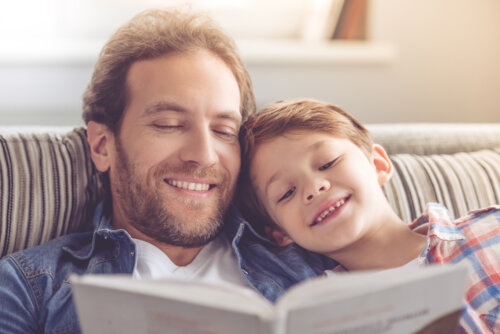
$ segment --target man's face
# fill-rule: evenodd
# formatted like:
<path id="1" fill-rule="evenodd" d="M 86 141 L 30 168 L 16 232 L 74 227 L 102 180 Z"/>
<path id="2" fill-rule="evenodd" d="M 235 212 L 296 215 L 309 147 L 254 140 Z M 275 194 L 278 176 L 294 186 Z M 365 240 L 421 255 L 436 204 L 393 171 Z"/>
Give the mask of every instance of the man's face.
<path id="1" fill-rule="evenodd" d="M 131 66 L 126 81 L 128 99 L 119 133 L 116 137 L 109 171 L 113 205 L 113 225 L 125 228 L 132 227 L 152 239 L 175 246 L 196 247 L 203 245 L 215 237 L 223 224 L 222 217 L 231 200 L 240 166 L 240 151 L 237 134 L 241 123 L 239 87 L 230 69 L 220 59 L 205 51 L 181 54 L 174 53 L 155 59 L 138 61 Z"/>

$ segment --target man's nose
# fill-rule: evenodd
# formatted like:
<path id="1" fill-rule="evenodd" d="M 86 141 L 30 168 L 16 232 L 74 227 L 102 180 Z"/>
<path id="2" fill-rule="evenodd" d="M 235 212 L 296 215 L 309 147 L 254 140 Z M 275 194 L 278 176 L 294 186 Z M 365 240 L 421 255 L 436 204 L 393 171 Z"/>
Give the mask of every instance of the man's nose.
<path id="1" fill-rule="evenodd" d="M 186 136 L 186 140 L 181 150 L 180 155 L 181 160 L 199 165 L 205 167 L 215 164 L 218 160 L 218 156 L 215 145 L 216 144 L 210 130 L 208 129 L 196 129 Z"/>
<path id="2" fill-rule="evenodd" d="M 331 188 L 331 184 L 326 178 L 322 177 L 312 177 L 310 181 L 308 183 L 304 188 L 304 192 L 303 197 L 304 203 L 308 204 L 309 203 L 316 197 L 322 193 L 329 190 Z"/>

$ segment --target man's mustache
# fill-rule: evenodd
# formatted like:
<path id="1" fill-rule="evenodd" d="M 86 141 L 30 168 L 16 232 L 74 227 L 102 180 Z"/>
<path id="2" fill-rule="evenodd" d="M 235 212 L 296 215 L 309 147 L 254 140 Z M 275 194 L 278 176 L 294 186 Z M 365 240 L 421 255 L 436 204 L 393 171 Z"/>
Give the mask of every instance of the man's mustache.
<path id="1" fill-rule="evenodd" d="M 213 182 L 217 184 L 221 184 L 227 180 L 224 173 L 221 172 L 220 168 L 216 166 L 202 167 L 198 166 L 198 164 L 193 162 L 187 162 L 180 165 L 174 165 L 164 164 L 155 169 L 154 176 L 160 178 L 167 178 L 173 176 L 183 176 L 195 178 L 205 179 L 209 179 Z"/>

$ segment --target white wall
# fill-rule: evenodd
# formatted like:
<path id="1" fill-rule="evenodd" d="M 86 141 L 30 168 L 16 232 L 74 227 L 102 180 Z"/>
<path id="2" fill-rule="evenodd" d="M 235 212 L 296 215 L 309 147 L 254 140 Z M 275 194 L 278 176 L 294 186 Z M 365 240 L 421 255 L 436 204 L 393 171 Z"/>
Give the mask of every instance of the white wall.
<path id="1" fill-rule="evenodd" d="M 390 63 L 347 64 L 343 63 L 321 64 L 267 64 L 245 59 L 254 84 L 256 98 L 259 105 L 285 98 L 310 97 L 331 101 L 345 108 L 365 123 L 398 122 L 500 122 L 500 0 L 372 0 L 371 13 L 371 36 L 372 40 L 391 44 L 397 53 Z M 58 57 L 54 60 L 45 57 L 40 61 L 34 61 L 34 57 L 18 60 L 19 53 L 0 42 L 0 125 L 15 124 L 56 124 L 73 125 L 80 124 L 81 96 L 89 80 L 98 49 L 85 49 L 89 56 L 75 58 L 75 51 L 70 58 Z M 28 53 L 37 54 L 37 47 L 24 46 Z"/>
<path id="2" fill-rule="evenodd" d="M 270 68 L 249 66 L 258 102 L 266 103 L 278 99 L 303 96 L 308 96 L 333 102 L 353 113 L 363 122 L 377 123 L 384 122 L 500 122 L 500 1 L 494 0 L 372 0 L 371 23 L 372 40 L 392 43 L 398 53 L 390 65 L 344 66 L 315 66 L 295 68 L 284 66 Z"/>

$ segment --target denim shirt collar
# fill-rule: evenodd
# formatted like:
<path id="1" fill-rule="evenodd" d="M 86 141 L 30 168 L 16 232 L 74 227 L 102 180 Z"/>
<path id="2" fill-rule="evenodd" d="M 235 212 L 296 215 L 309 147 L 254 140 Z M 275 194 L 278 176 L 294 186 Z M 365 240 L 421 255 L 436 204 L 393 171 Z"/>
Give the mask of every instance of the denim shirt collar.
<path id="1" fill-rule="evenodd" d="M 235 247 L 245 232 L 246 231 L 260 242 L 261 242 L 269 246 L 276 246 L 270 240 L 260 235 L 241 215 L 238 209 L 232 205 L 231 206 L 226 214 L 225 220 L 224 231 L 228 239 L 233 242 L 233 247 Z"/>
<path id="2" fill-rule="evenodd" d="M 97 206 L 94 215 L 93 219 L 93 223 L 94 231 L 96 232 L 104 230 L 112 230 L 113 228 L 111 224 L 111 220 L 110 218 L 103 215 L 104 206 L 104 202 L 100 202 Z"/>
<path id="3" fill-rule="evenodd" d="M 76 249 L 72 249 L 68 247 L 63 247 L 63 250 L 75 258 L 81 260 L 88 260 L 94 255 L 96 248 L 96 243 L 99 238 L 109 242 L 113 242 L 113 240 L 128 241 L 133 244 L 133 241 L 128 232 L 122 229 L 118 230 L 114 230 L 111 223 L 111 218 L 107 217 L 103 215 L 104 203 L 100 202 L 96 207 L 93 218 L 93 234 L 91 243 L 86 247 Z"/>
<path id="4" fill-rule="evenodd" d="M 93 218 L 93 232 L 92 241 L 89 247 L 85 247 L 80 249 L 73 249 L 66 247 L 62 249 L 75 258 L 81 260 L 87 260 L 95 253 L 95 246 L 97 238 L 102 238 L 106 240 L 115 238 L 119 234 L 122 238 L 124 234 L 131 239 L 131 238 L 126 230 L 114 230 L 111 223 L 111 218 L 107 217 L 103 214 L 104 209 L 102 201 L 96 207 Z M 246 220 L 242 218 L 238 210 L 233 206 L 231 206 L 226 216 L 224 230 L 226 236 L 232 245 L 233 249 L 237 249 L 237 244 L 245 232 L 246 231 L 261 242 L 271 246 L 272 244 L 269 240 L 258 234 Z"/>

